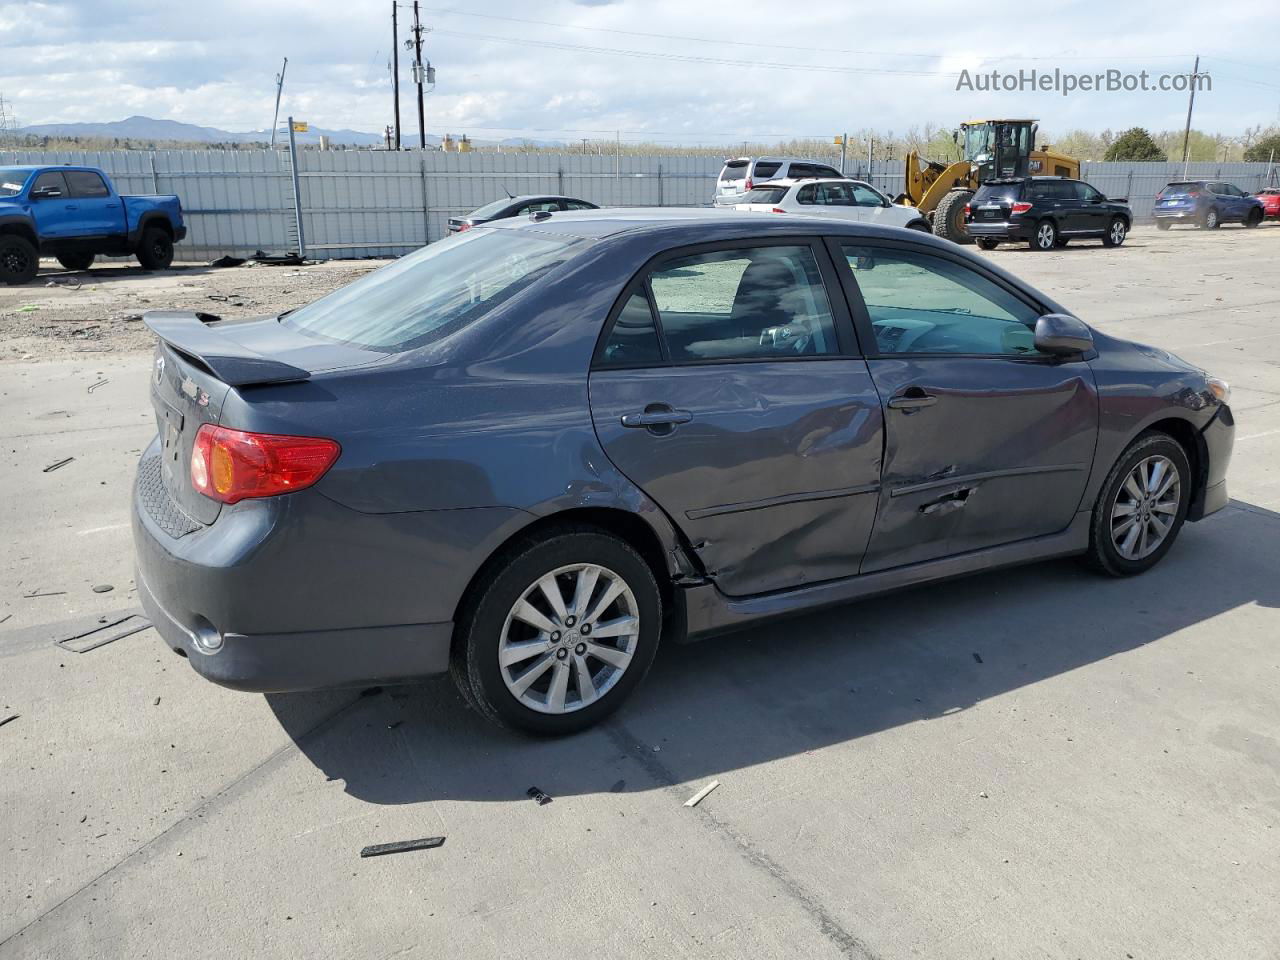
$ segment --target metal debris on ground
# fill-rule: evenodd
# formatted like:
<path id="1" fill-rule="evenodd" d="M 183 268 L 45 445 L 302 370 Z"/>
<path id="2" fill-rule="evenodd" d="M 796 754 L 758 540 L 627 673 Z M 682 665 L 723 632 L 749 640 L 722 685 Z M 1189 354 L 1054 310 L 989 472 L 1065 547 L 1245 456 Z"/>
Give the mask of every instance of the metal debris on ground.
<path id="1" fill-rule="evenodd" d="M 12 721 L 18 719 L 21 715 L 15 714 L 0 719 L 0 728 Z"/>
<path id="2" fill-rule="evenodd" d="M 360 857 L 365 858 L 416 850 L 437 848 L 443 845 L 446 837 L 438 836 L 413 840 L 401 841 L 367 846 L 360 850 Z"/>
<path id="3" fill-rule="evenodd" d="M 0 624 L 2 624 L 12 617 L 12 613 L 9 613 L 0 618 Z"/>
<path id="4" fill-rule="evenodd" d="M 84 653 L 147 629 L 152 625 L 150 620 L 139 613 L 132 612 L 118 616 L 108 622 L 81 633 L 53 641 L 55 645 L 75 653 Z"/>
<path id="5" fill-rule="evenodd" d="M 76 457 L 72 456 L 59 461 L 57 461 L 43 468 L 42 472 L 48 473 L 58 469 L 74 461 Z"/>
<path id="6" fill-rule="evenodd" d="M 975 651 L 972 655 L 975 661 L 979 664 L 983 664 L 984 662 L 981 656 Z"/>
<path id="7" fill-rule="evenodd" d="M 97 388 L 110 382 L 109 378 L 103 378 L 92 384 L 87 388 L 87 392 L 91 394 Z"/>
<path id="8" fill-rule="evenodd" d="M 65 595 L 66 591 L 40 591 L 37 587 L 37 589 L 28 594 L 22 594 L 25 599 L 48 597 L 61 595 Z"/>
<path id="9" fill-rule="evenodd" d="M 539 806 L 551 803 L 553 799 L 551 796 L 545 793 L 535 786 L 531 786 L 527 791 L 527 795 L 536 801 Z"/>
<path id="10" fill-rule="evenodd" d="M 684 803 L 684 807 L 694 807 L 721 784 L 718 780 L 713 780 L 695 794 Z"/>
<path id="11" fill-rule="evenodd" d="M 225 268 L 242 266 L 246 262 L 245 258 L 234 257 L 230 255 L 226 255 L 211 261 L 208 266 L 216 268 Z"/>
<path id="12" fill-rule="evenodd" d="M 111 591 L 115 588 L 110 584 L 99 584 L 92 587 L 92 592 L 100 594 L 106 593 Z"/>

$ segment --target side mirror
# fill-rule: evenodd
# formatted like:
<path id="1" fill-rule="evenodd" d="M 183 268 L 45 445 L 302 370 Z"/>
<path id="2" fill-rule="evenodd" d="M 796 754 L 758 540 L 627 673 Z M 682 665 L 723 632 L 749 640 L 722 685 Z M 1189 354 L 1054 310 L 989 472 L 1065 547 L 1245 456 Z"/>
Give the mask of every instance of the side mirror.
<path id="1" fill-rule="evenodd" d="M 32 199 L 43 199 L 56 198 L 61 196 L 62 192 L 59 188 L 52 186 L 47 186 L 32 191 L 30 195 Z"/>
<path id="2" fill-rule="evenodd" d="M 854 263 L 855 270 L 873 270 L 876 264 L 874 257 L 868 256 L 856 256 Z"/>
<path id="3" fill-rule="evenodd" d="M 1093 350 L 1093 340 L 1091 332 L 1087 325 L 1075 317 L 1063 314 L 1046 314 L 1037 320 L 1034 335 L 1034 346 L 1039 352 L 1053 356 L 1066 357 L 1085 353 Z"/>

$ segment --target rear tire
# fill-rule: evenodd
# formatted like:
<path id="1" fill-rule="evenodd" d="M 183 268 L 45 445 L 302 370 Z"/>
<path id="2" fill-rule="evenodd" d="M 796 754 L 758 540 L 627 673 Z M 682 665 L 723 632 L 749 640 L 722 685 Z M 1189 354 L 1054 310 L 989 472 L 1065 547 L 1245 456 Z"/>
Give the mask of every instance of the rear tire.
<path id="1" fill-rule="evenodd" d="M 1220 218 L 1216 208 L 1210 208 L 1203 217 L 1201 223 L 1202 228 L 1211 230 L 1216 229 L 1220 226 Z"/>
<path id="2" fill-rule="evenodd" d="M 1101 239 L 1104 246 L 1112 248 L 1121 246 L 1124 242 L 1127 236 L 1128 226 L 1122 217 L 1115 217 L 1111 222 L 1106 232 Z"/>
<path id="3" fill-rule="evenodd" d="M 935 235 L 959 244 L 968 244 L 974 242 L 964 229 L 964 208 L 974 196 L 973 191 L 965 190 L 955 190 L 946 194 L 938 204 L 934 212 L 933 231 Z"/>
<path id="4" fill-rule="evenodd" d="M 1257 228 L 1262 222 L 1263 218 L 1263 214 L 1261 210 L 1254 208 L 1245 219 L 1244 224 L 1245 228 Z"/>
<path id="5" fill-rule="evenodd" d="M 1156 226 L 1158 230 L 1166 231 L 1171 228 L 1171 224 L 1166 220 L 1156 220 Z"/>
<path id="6" fill-rule="evenodd" d="M 29 282 L 36 277 L 39 266 L 38 252 L 34 246 L 24 238 L 16 235 L 0 235 L 0 281 L 8 285 L 21 285 Z"/>
<path id="7" fill-rule="evenodd" d="M 1051 220 L 1046 219 L 1037 223 L 1031 238 L 1027 241 L 1031 249 L 1041 252 L 1047 252 L 1055 249 L 1058 238 L 1058 232 L 1056 226 Z"/>
<path id="8" fill-rule="evenodd" d="M 564 735 L 588 728 L 616 710 L 642 680 L 656 653 L 661 631 L 662 603 L 655 575 L 641 555 L 624 540 L 593 527 L 572 526 L 515 544 L 472 587 L 457 620 L 450 669 L 460 691 L 477 712 L 499 725 L 541 735 Z M 585 628 L 610 623 L 615 631 L 631 616 L 638 620 L 627 634 L 592 634 Z M 565 612 L 560 615 L 542 584 L 549 580 Z M 595 607 L 620 583 L 623 588 L 602 607 Z M 588 596 L 576 596 L 581 584 Z"/>
<path id="9" fill-rule="evenodd" d="M 1171 548 L 1184 522 L 1191 497 L 1191 471 L 1186 452 L 1171 436 L 1152 430 L 1140 435 L 1122 454 L 1106 478 L 1094 508 L 1090 531 L 1090 544 L 1084 559 L 1095 570 L 1116 577 L 1131 576 L 1142 573 L 1154 566 Z M 1161 495 L 1159 487 L 1168 481 L 1170 467 L 1178 477 Z M 1150 540 L 1158 534 L 1162 524 L 1168 524 L 1157 543 L 1151 545 Z M 1154 476 L 1154 490 L 1144 483 Z M 1163 467 L 1159 474 L 1154 473 L 1157 463 Z"/>
<path id="10" fill-rule="evenodd" d="M 95 260 L 95 254 L 91 253 L 66 253 L 57 256 L 57 260 L 66 270 L 73 271 L 80 271 L 87 270 L 91 267 Z"/>
<path id="11" fill-rule="evenodd" d="M 987 251 L 995 250 L 999 246 L 1000 242 L 998 239 L 990 238 L 978 238 L 976 242 L 980 249 Z"/>
<path id="12" fill-rule="evenodd" d="M 157 227 L 149 227 L 143 231 L 136 254 L 138 260 L 142 267 L 148 270 L 164 270 L 169 268 L 173 260 L 174 250 L 172 238 L 164 229 Z"/>

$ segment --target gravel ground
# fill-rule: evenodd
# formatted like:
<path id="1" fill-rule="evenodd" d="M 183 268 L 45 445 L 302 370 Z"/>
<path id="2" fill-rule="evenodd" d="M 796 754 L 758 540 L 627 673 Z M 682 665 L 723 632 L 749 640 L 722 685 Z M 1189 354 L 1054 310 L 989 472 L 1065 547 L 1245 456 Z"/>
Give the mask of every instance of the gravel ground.
<path id="1" fill-rule="evenodd" d="M 155 339 L 138 320 L 144 311 L 166 309 L 197 310 L 228 318 L 279 313 L 315 300 L 386 262 L 377 260 L 319 262 L 298 267 L 251 265 L 226 268 L 179 264 L 164 272 L 149 272 L 129 263 L 105 263 L 84 271 L 64 271 L 54 260 L 45 260 L 37 280 L 23 286 L 0 286 L 0 361 L 41 360 L 85 354 L 128 354 L 150 351 Z"/>

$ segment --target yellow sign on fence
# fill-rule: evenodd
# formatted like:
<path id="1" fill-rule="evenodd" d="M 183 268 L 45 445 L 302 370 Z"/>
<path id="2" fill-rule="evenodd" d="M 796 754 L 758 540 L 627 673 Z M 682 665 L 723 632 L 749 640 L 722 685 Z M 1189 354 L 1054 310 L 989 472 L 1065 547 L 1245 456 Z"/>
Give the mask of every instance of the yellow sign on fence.
<path id="1" fill-rule="evenodd" d="M 292 131 L 296 133 L 303 133 L 308 132 L 309 128 L 308 122 L 304 121 L 293 121 L 292 126 Z"/>

